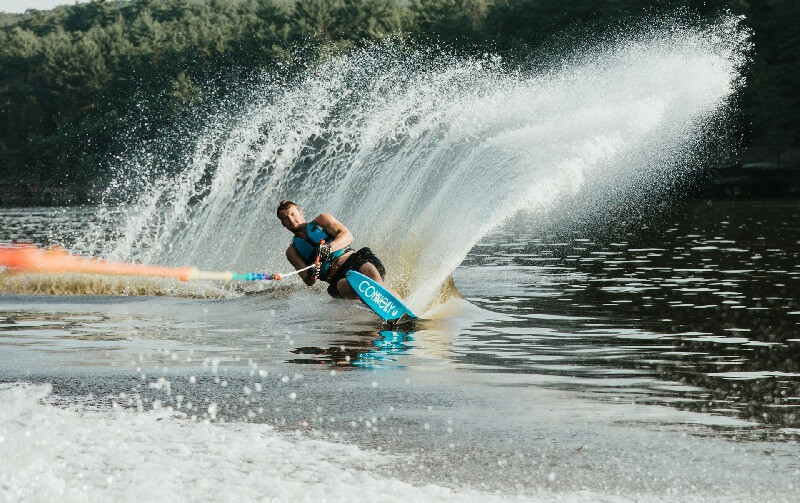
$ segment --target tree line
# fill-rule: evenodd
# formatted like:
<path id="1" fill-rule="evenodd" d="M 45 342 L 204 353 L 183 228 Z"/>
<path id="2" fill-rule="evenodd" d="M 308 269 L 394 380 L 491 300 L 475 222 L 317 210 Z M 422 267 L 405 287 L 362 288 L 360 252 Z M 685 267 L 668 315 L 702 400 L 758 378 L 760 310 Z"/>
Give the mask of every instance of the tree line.
<path id="1" fill-rule="evenodd" d="M 599 27 L 682 8 L 700 18 L 713 19 L 725 10 L 745 15 L 756 47 L 747 71 L 748 84 L 741 96 L 739 125 L 749 149 L 766 160 L 779 161 L 781 152 L 798 145 L 800 68 L 797 61 L 800 45 L 800 3 L 791 0 L 260 0 L 96 0 L 46 11 L 29 11 L 22 15 L 0 14 L 0 175 L 4 184 L 82 186 L 105 183 L 108 175 L 102 168 L 132 130 L 143 138 L 198 106 L 211 94 L 225 94 L 231 75 L 252 75 L 280 64 L 285 68 L 298 64 L 295 55 L 302 46 L 307 61 L 402 32 L 415 40 L 443 43 L 469 51 L 492 51 L 514 58 L 525 57 L 557 39 L 567 44 L 585 26 Z"/>

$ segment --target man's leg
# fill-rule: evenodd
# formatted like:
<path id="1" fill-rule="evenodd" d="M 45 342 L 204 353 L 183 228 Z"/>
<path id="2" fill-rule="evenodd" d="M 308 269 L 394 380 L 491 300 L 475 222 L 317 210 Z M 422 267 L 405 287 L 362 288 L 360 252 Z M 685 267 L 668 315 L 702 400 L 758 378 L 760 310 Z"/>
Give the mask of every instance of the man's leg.
<path id="1" fill-rule="evenodd" d="M 341 297 L 345 299 L 358 299 L 359 297 L 357 293 L 352 288 L 346 278 L 342 278 L 337 283 L 337 289 Z M 367 262 L 358 269 L 359 272 L 381 284 L 388 289 L 383 283 L 383 281 L 378 270 L 374 264 Z M 396 293 L 389 289 L 389 291 L 396 295 Z"/>
<path id="2" fill-rule="evenodd" d="M 359 272 L 381 284 L 383 284 L 383 279 L 382 279 L 378 270 L 375 265 L 369 262 L 365 262 L 359 269 Z"/>
<path id="3" fill-rule="evenodd" d="M 374 280 L 380 284 L 399 299 L 402 299 L 398 293 L 385 284 L 377 268 L 374 264 L 368 262 L 359 267 L 359 272 L 369 277 Z"/>
<path id="4" fill-rule="evenodd" d="M 359 298 L 356 292 L 352 288 L 346 278 L 341 278 L 337 283 L 337 289 L 341 297 L 345 299 L 357 299 Z"/>
<path id="5" fill-rule="evenodd" d="M 362 265 L 357 271 L 374 280 L 386 288 L 390 292 L 395 295 L 399 299 L 401 299 L 400 295 L 383 282 L 380 273 L 374 264 L 368 262 Z M 342 278 L 337 283 L 337 289 L 342 298 L 347 299 L 359 299 L 358 295 L 352 288 L 346 278 Z"/>

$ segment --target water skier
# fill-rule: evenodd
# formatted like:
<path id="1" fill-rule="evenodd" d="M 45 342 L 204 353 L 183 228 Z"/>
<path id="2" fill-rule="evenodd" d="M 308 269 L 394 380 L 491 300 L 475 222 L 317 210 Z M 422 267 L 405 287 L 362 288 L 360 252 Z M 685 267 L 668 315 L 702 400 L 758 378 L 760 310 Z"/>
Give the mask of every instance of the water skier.
<path id="1" fill-rule="evenodd" d="M 277 216 L 285 228 L 294 234 L 292 244 L 286 249 L 286 257 L 296 270 L 312 267 L 299 273 L 304 282 L 311 287 L 318 278 L 329 283 L 327 291 L 333 298 L 358 299 L 357 293 L 352 289 L 345 276 L 347 271 L 355 270 L 376 281 L 395 295 L 398 295 L 383 283 L 386 272 L 381 260 L 367 247 L 354 251 L 351 247 L 354 238 L 351 232 L 343 224 L 330 214 L 321 214 L 310 221 L 306 221 L 301 208 L 292 201 L 285 200 L 280 202 L 277 208 Z M 319 255 L 320 261 L 319 266 L 314 265 Z"/>

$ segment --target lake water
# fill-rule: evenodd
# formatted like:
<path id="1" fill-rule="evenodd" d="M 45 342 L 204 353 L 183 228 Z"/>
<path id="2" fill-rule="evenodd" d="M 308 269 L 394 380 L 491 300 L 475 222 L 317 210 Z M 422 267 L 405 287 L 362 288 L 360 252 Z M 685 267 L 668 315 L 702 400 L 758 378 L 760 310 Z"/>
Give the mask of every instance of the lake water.
<path id="1" fill-rule="evenodd" d="M 738 135 L 728 124 L 752 45 L 741 19 L 726 14 L 704 25 L 677 15 L 651 19 L 637 29 L 583 45 L 551 60 L 519 65 L 495 55 L 468 56 L 439 47 L 414 49 L 391 40 L 327 57 L 300 74 L 267 74 L 146 140 L 134 129 L 97 176 L 108 181 L 97 208 L 1 210 L 0 242 L 33 241 L 107 259 L 215 270 L 285 272 L 288 235 L 274 216 L 278 200 L 298 200 L 309 218 L 326 211 L 343 220 L 359 245 L 375 249 L 389 270 L 389 281 L 424 319 L 410 332 L 385 332 L 372 313 L 354 302 L 335 300 L 292 279 L 275 283 L 221 284 L 85 275 L 0 274 L 0 499 L 90 501 L 272 501 L 795 501 L 800 475 L 798 440 L 798 211 L 798 203 L 671 203 L 701 167 L 723 163 Z"/>
<path id="2" fill-rule="evenodd" d="M 251 287 L 134 278 L 0 273 L 0 491 L 0 499 L 15 500 L 274 500 L 579 501 L 795 501 L 800 475 L 800 356 L 800 259 L 800 202 L 689 202 L 650 215 L 647 225 L 617 226 L 615 231 L 557 224 L 528 231 L 524 216 L 484 237 L 451 274 L 459 296 L 429 309 L 413 332 L 384 332 L 373 313 L 352 302 L 329 299 L 321 290 L 302 287 L 297 280 Z M 93 216 L 94 208 L 1 210 L 0 242 L 70 243 Z"/>

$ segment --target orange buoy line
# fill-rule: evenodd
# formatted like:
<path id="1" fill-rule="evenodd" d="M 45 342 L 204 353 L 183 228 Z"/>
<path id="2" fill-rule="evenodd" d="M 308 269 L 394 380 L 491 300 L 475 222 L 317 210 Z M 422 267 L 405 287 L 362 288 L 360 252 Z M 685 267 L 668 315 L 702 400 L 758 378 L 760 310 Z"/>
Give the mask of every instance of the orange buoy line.
<path id="1" fill-rule="evenodd" d="M 14 244 L 10 245 L 0 245 L 0 266 L 13 270 L 42 272 L 54 274 L 65 273 L 78 273 L 176 278 L 181 281 L 198 280 L 218 280 L 225 281 L 240 280 L 244 281 L 279 280 L 283 277 L 298 273 L 304 269 L 283 274 L 255 273 L 237 273 L 233 271 L 203 271 L 193 267 L 170 267 L 132 263 L 106 261 L 106 260 L 73 255 L 63 248 L 51 248 L 43 249 L 29 244 Z"/>

